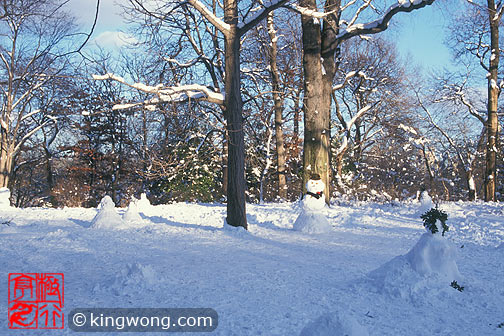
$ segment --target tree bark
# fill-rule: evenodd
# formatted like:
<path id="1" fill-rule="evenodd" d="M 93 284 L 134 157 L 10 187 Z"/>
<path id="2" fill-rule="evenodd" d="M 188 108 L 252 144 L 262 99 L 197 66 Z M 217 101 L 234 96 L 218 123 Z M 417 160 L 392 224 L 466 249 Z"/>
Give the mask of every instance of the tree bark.
<path id="1" fill-rule="evenodd" d="M 488 116 L 487 121 L 487 135 L 486 158 L 486 163 L 484 187 L 484 193 L 485 201 L 495 201 L 496 179 L 496 164 L 498 117 L 497 114 L 499 90 L 498 84 L 499 50 L 499 24 L 500 20 L 495 20 L 496 12 L 496 8 L 494 0 L 487 0 L 490 27 L 491 45 L 491 51 L 490 64 L 488 78 L 488 99 L 487 112 Z"/>
<path id="2" fill-rule="evenodd" d="M 332 14 L 325 17 L 323 29 L 321 29 L 319 20 L 302 14 L 303 46 L 303 62 L 305 85 L 305 91 L 303 108 L 304 112 L 304 136 L 303 159 L 304 168 L 303 177 L 303 192 L 306 192 L 305 188 L 306 183 L 314 173 L 319 174 L 326 187 L 324 193 L 328 204 L 330 199 L 331 172 L 330 165 L 330 119 L 332 84 L 336 69 L 336 65 L 334 57 L 337 48 L 330 48 L 322 55 L 322 50 L 327 48 L 334 41 L 337 34 L 337 27 L 339 20 L 336 15 Z M 330 12 L 340 7 L 340 0 L 326 0 L 325 11 Z M 315 0 L 304 0 L 299 3 L 303 7 L 313 10 L 317 9 Z"/>
<path id="3" fill-rule="evenodd" d="M 224 17 L 224 21 L 230 25 L 230 31 L 225 36 L 225 113 L 229 138 L 228 147 L 228 169 L 227 204 L 227 216 L 226 221 L 231 226 L 247 228 L 245 196 L 246 184 L 245 180 L 244 157 L 245 156 L 244 143 L 243 117 L 242 112 L 243 104 L 240 89 L 240 36 L 237 29 L 238 12 L 237 9 L 237 0 L 226 0 L 224 6 L 225 10 Z"/>
<path id="4" fill-rule="evenodd" d="M 222 149 L 223 149 L 221 161 L 222 163 L 222 195 L 227 195 L 228 185 L 228 144 L 229 142 L 227 132 L 224 133 L 223 140 Z"/>
<path id="5" fill-rule="evenodd" d="M 10 178 L 12 174 L 13 164 L 13 146 L 8 144 L 5 140 L 0 145 L 1 146 L 0 153 L 0 187 L 9 187 Z"/>
<path id="6" fill-rule="evenodd" d="M 278 70 L 277 57 L 278 50 L 277 47 L 277 38 L 274 23 L 274 17 L 272 12 L 268 16 L 267 25 L 269 36 L 270 36 L 271 44 L 269 59 L 273 93 L 275 117 L 275 134 L 277 158 L 278 191 L 278 195 L 282 200 L 286 200 L 287 196 L 287 189 L 285 171 L 285 161 L 286 163 L 283 130 L 283 100 L 280 94 L 280 78 Z"/>

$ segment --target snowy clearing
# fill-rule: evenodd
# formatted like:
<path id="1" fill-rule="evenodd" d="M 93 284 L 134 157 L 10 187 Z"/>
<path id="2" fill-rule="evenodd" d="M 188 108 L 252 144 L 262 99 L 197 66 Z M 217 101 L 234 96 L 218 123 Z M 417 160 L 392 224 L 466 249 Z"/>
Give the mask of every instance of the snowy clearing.
<path id="1" fill-rule="evenodd" d="M 504 206 L 500 203 L 445 203 L 440 207 L 449 214 L 447 238 L 456 250 L 456 262 L 462 278 L 456 280 L 465 289 L 460 292 L 441 281 L 414 272 L 404 257 L 426 232 L 418 215 L 419 203 L 388 205 L 366 203 L 337 206 L 323 210 L 333 227 L 329 233 L 311 235 L 291 229 L 301 210 L 299 203 L 248 205 L 249 232 L 223 226 L 226 208 L 219 204 L 178 204 L 138 207 L 143 222 L 136 228 L 128 214 L 130 225 L 118 231 L 91 226 L 98 210 L 77 208 L 54 209 L 34 208 L 23 209 L 5 208 L 0 211 L 0 269 L 5 288 L 9 273 L 29 272 L 34 273 L 60 272 L 65 274 L 65 314 L 76 308 L 98 307 L 193 308 L 213 308 L 219 313 L 219 325 L 212 335 L 337 335 L 345 328 L 352 335 L 504 335 Z M 75 334 L 71 329 L 39 331 L 8 330 L 6 300 L 5 296 L 0 311 L 3 322 L 0 327 L 0 335 L 60 335 Z M 115 209 L 122 216 L 126 209 Z M 120 333 L 99 333 L 106 336 Z"/>

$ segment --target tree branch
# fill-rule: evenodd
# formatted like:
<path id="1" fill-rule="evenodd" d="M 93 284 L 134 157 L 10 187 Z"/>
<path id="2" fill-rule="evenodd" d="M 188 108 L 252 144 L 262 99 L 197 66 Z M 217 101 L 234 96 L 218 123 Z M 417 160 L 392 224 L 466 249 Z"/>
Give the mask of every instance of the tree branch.
<path id="1" fill-rule="evenodd" d="M 415 10 L 420 9 L 428 5 L 430 5 L 436 0 L 403 0 L 389 7 L 389 8 L 381 18 L 371 22 L 363 24 L 354 24 L 341 31 L 336 37 L 334 41 L 321 53 L 324 54 L 334 49 L 342 42 L 358 35 L 375 34 L 386 30 L 391 19 L 397 14 L 403 12 L 411 12 Z"/>
<path id="2" fill-rule="evenodd" d="M 241 36 L 254 27 L 261 21 L 266 18 L 269 13 L 274 10 L 284 5 L 284 4 L 290 0 L 272 0 L 271 2 L 263 4 L 264 8 L 256 13 L 250 18 L 239 24 L 238 25 L 238 35 Z"/>

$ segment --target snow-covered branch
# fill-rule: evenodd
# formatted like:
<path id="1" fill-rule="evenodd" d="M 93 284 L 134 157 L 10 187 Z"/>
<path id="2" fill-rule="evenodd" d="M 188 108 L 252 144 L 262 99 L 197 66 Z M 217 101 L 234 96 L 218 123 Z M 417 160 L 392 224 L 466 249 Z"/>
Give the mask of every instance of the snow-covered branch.
<path id="1" fill-rule="evenodd" d="M 429 109 L 425 106 L 417 92 L 416 94 L 418 103 L 419 105 L 426 114 L 432 126 L 439 131 L 448 142 L 453 149 L 454 149 L 456 153 L 458 158 L 463 165 L 464 167 L 468 164 L 467 163 L 462 154 L 460 151 L 459 145 L 458 147 L 455 143 L 455 142 L 446 131 L 442 128 L 435 122 Z"/>
<path id="2" fill-rule="evenodd" d="M 269 13 L 274 10 L 285 4 L 288 0 L 268 0 L 262 2 L 262 8 L 254 12 L 254 14 L 247 18 L 242 22 L 238 24 L 238 35 L 243 35 L 252 28 L 256 26 L 259 22 L 266 18 Z"/>
<path id="3" fill-rule="evenodd" d="M 34 110 L 27 114 L 23 116 L 22 117 L 20 121 L 23 121 L 40 112 L 40 109 L 36 109 L 38 110 Z"/>
<path id="4" fill-rule="evenodd" d="M 28 139 L 37 132 L 47 125 L 51 123 L 55 123 L 56 122 L 58 118 L 53 116 L 47 116 L 49 120 L 47 120 L 24 135 L 18 143 L 11 154 L 11 155 L 15 155 L 21 148 Z"/>
<path id="5" fill-rule="evenodd" d="M 202 57 L 198 57 L 186 63 L 180 63 L 178 60 L 166 57 L 165 56 L 164 60 L 171 63 L 175 63 L 179 68 L 185 68 L 190 67 L 197 63 L 200 59 Z"/>
<path id="6" fill-rule="evenodd" d="M 430 5 L 436 0 L 399 0 L 396 4 L 390 6 L 383 16 L 378 19 L 371 22 L 358 24 L 352 24 L 338 34 L 335 39 L 326 49 L 322 51 L 324 53 L 335 48 L 340 43 L 355 36 L 366 34 L 375 34 L 386 30 L 391 19 L 397 14 L 403 12 L 411 12 L 415 10 L 420 9 L 428 5 Z"/>
<path id="7" fill-rule="evenodd" d="M 336 11 L 332 11 L 325 13 L 320 12 L 304 7 L 302 7 L 296 4 L 292 4 L 288 6 L 288 8 L 302 15 L 303 15 L 319 19 L 321 19 L 325 18 L 325 17 L 333 14 L 337 12 Z"/>
<path id="8" fill-rule="evenodd" d="M 349 138 L 350 136 L 350 131 L 352 128 L 353 124 L 358 120 L 368 111 L 374 106 L 374 105 L 369 104 L 359 110 L 352 118 L 349 122 L 345 123 L 346 125 L 345 129 L 342 130 L 344 135 L 340 146 L 337 150 L 335 155 L 338 155 L 344 151 L 348 145 Z"/>
<path id="9" fill-rule="evenodd" d="M 121 77 L 110 73 L 103 75 L 92 75 L 93 79 L 98 80 L 113 80 L 143 92 L 149 93 L 157 95 L 158 97 L 142 103 L 124 104 L 114 106 L 113 109 L 124 109 L 140 105 L 151 105 L 166 102 L 180 102 L 192 99 L 197 100 L 202 100 L 222 105 L 224 102 L 224 94 L 222 93 L 216 92 L 212 89 L 205 86 L 196 84 L 165 87 L 161 84 L 155 86 L 151 86 L 139 83 L 130 84 Z"/>
<path id="10" fill-rule="evenodd" d="M 493 18 L 494 21 L 500 21 L 502 17 L 504 9 L 504 2 L 500 2 L 497 9 L 496 8 L 496 12 Z"/>
<path id="11" fill-rule="evenodd" d="M 204 17 L 223 34 L 228 36 L 231 30 L 231 29 L 230 25 L 226 23 L 211 12 L 203 3 L 198 0 L 188 0 L 186 1 L 190 4 Z M 185 1 L 179 1 L 182 2 L 187 2 Z"/>
<path id="12" fill-rule="evenodd" d="M 344 79 L 343 83 L 336 85 L 333 87 L 333 91 L 336 91 L 341 89 L 345 87 L 349 80 L 354 77 L 360 77 L 365 80 L 373 80 L 373 78 L 367 76 L 364 72 L 360 71 L 351 71 L 345 75 L 345 79 Z"/>

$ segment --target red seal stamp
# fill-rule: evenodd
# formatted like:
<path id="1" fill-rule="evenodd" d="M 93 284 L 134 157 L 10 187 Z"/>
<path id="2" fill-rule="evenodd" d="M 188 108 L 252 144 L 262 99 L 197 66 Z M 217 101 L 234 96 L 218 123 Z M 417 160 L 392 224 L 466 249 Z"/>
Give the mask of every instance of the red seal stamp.
<path id="1" fill-rule="evenodd" d="M 62 329 L 64 326 L 64 315 L 63 311 L 64 303 L 64 275 L 61 273 L 10 273 L 8 283 L 9 292 L 8 295 L 8 310 L 9 328 L 14 329 Z"/>

